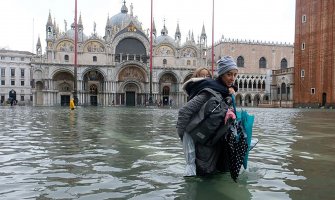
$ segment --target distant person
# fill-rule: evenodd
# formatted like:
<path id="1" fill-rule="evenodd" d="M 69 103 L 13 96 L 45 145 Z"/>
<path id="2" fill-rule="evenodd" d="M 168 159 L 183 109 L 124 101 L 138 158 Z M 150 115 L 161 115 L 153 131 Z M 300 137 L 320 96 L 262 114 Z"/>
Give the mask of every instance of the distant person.
<path id="1" fill-rule="evenodd" d="M 203 105 L 211 98 L 211 94 L 207 91 L 201 91 L 206 88 L 209 88 L 220 94 L 223 99 L 232 95 L 236 91 L 233 85 L 238 73 L 238 69 L 236 64 L 232 57 L 227 56 L 220 59 L 217 63 L 217 68 L 218 76 L 216 80 L 207 78 L 192 78 L 183 84 L 183 88 L 190 98 L 188 102 L 179 110 L 178 115 L 177 126 L 176 126 L 178 135 L 183 142 L 184 153 L 187 157 L 185 148 L 188 148 L 190 143 L 186 144 L 183 138 L 187 133 L 187 137 L 192 139 L 186 131 L 186 128 L 191 121 L 193 116 L 195 116 L 200 110 Z M 196 174 L 190 174 L 193 175 L 206 175 L 218 172 L 224 172 L 229 171 L 227 151 L 224 150 L 224 140 L 218 140 L 220 141 L 213 146 L 208 146 L 197 143 L 194 144 L 195 150 L 195 161 Z M 208 74 L 199 75 L 196 69 L 195 76 L 207 77 Z M 207 70 L 203 69 L 204 73 Z M 191 144 L 193 144 L 192 140 Z"/>
<path id="2" fill-rule="evenodd" d="M 192 76 L 192 78 L 196 77 L 211 78 L 212 78 L 212 76 L 210 72 L 207 68 L 203 67 L 199 67 L 201 68 L 197 68 L 194 72 Z"/>
<path id="3" fill-rule="evenodd" d="M 75 99 L 71 98 L 70 103 L 70 109 L 73 110 L 75 109 L 75 105 L 74 100 Z"/>

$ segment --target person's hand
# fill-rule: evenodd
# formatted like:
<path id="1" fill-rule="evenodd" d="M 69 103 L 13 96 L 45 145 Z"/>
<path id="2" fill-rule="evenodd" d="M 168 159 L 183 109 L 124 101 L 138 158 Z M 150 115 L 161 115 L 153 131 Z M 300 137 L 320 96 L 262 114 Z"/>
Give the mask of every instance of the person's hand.
<path id="1" fill-rule="evenodd" d="M 234 88 L 230 87 L 229 90 L 229 94 L 235 94 L 235 92 Z"/>

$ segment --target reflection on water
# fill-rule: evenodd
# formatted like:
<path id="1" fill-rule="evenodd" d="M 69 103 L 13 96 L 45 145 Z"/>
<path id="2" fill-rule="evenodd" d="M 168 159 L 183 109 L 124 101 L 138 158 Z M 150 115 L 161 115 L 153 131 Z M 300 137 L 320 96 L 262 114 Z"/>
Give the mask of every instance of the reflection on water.
<path id="1" fill-rule="evenodd" d="M 175 129 L 177 110 L 171 109 L 159 109 L 82 107 L 72 111 L 67 108 L 9 107 L 0 107 L 0 193 L 0 199 L 159 199 L 330 199 L 334 198 L 335 175 L 332 171 L 335 161 L 334 155 L 335 151 L 334 135 L 335 125 L 335 112 L 330 110 L 268 109 L 247 108 L 249 112 L 255 115 L 254 134 L 260 141 L 250 154 L 249 169 L 242 171 L 237 183 L 233 182 L 228 173 L 204 178 L 184 178 L 184 158 L 181 144 L 178 139 Z"/>

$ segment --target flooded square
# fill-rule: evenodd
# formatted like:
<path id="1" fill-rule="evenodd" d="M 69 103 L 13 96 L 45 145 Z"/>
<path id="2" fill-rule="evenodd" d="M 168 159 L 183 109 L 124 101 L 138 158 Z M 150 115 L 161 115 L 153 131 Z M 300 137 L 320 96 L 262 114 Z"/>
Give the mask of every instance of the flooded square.
<path id="1" fill-rule="evenodd" d="M 273 109 L 247 108 L 248 112 L 255 115 L 253 135 L 260 140 L 256 147 L 249 154 L 249 169 L 242 170 L 236 184 L 232 181 L 228 173 L 204 178 L 184 178 L 184 157 L 181 143 L 176 133 L 177 109 L 161 109 L 114 107 L 80 107 L 75 110 L 70 110 L 66 107 L 2 107 L 0 109 L 0 199 L 7 199 L 201 199 L 332 199 L 335 195 L 335 176 L 333 172 L 335 149 L 334 141 L 335 119 L 335 112 L 331 110 L 309 109 Z"/>

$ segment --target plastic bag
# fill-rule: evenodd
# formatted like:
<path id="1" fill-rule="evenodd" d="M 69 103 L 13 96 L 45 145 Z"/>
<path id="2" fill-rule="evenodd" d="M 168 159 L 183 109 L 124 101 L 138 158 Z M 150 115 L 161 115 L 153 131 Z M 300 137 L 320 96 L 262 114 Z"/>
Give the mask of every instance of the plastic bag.
<path id="1" fill-rule="evenodd" d="M 247 169 L 248 158 L 249 152 L 251 149 L 252 134 L 252 130 L 254 121 L 254 116 L 249 114 L 247 111 L 243 110 L 241 112 L 237 112 L 237 119 L 241 121 L 243 127 L 247 136 L 247 143 L 249 148 L 244 158 L 243 163 L 244 169 Z"/>
<path id="2" fill-rule="evenodd" d="M 196 176 L 196 172 L 195 157 L 195 146 L 192 138 L 189 134 L 185 132 L 183 138 L 183 147 L 185 158 L 186 163 L 185 172 L 184 176 Z"/>

